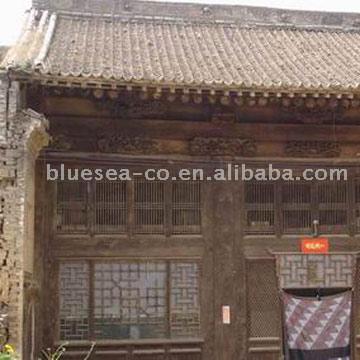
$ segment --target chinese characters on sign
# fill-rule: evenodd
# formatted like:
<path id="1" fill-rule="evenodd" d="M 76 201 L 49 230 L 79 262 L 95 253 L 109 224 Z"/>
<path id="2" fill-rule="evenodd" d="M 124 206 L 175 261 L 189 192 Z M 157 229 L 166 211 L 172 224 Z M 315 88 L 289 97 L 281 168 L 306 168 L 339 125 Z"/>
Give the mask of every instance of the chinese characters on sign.
<path id="1" fill-rule="evenodd" d="M 313 253 L 320 254 L 327 254 L 329 251 L 329 242 L 327 238 L 306 238 L 301 240 L 301 249 L 302 253 L 309 254 Z"/>

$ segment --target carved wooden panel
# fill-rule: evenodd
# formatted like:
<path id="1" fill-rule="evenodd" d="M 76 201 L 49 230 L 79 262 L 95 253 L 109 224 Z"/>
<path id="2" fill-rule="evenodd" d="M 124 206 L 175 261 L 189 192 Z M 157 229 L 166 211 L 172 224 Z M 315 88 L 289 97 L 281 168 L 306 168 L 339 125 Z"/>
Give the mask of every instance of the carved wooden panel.
<path id="1" fill-rule="evenodd" d="M 285 149 L 285 154 L 289 156 L 296 157 L 304 157 L 308 158 L 313 157 L 311 158 L 318 157 L 328 157 L 328 158 L 340 156 L 341 152 L 341 148 L 339 142 L 327 141 L 291 141 L 286 144 Z"/>
<path id="2" fill-rule="evenodd" d="M 190 142 L 190 153 L 194 155 L 213 155 L 219 156 L 223 155 L 234 156 L 252 156 L 256 154 L 257 149 L 255 141 L 251 139 L 228 138 L 202 137 L 195 137 Z"/>
<path id="3" fill-rule="evenodd" d="M 154 140 L 143 137 L 130 137 L 121 135 L 106 134 L 99 138 L 98 143 L 98 151 L 108 153 L 139 153 L 144 154 L 155 153 L 157 150 L 157 146 Z"/>
<path id="4" fill-rule="evenodd" d="M 349 254 L 330 254 L 326 255 L 308 254 L 285 254 L 283 255 L 277 255 L 277 262 L 279 281 L 281 287 L 286 289 L 297 288 L 345 288 L 353 286 L 356 259 L 355 255 Z"/>

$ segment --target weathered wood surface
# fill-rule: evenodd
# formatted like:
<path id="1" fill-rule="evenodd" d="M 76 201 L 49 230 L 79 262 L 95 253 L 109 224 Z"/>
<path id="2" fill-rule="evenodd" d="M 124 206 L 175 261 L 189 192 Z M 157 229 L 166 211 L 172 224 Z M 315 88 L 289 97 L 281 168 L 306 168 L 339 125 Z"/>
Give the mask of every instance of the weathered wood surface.
<path id="1" fill-rule="evenodd" d="M 55 184 L 43 182 L 41 168 L 45 161 L 56 163 L 65 161 L 78 166 L 89 163 L 93 166 L 122 166 L 143 167 L 148 165 L 175 166 L 180 168 L 182 164 L 205 168 L 209 171 L 232 160 L 262 166 L 274 158 L 279 166 L 323 166 L 358 165 L 360 150 L 359 139 L 360 129 L 356 124 L 359 118 L 358 109 L 348 109 L 343 118 L 343 124 L 334 124 L 328 121 L 321 124 L 301 124 L 299 113 L 294 121 L 290 121 L 291 113 L 272 107 L 248 107 L 239 112 L 234 122 L 228 117 L 214 120 L 212 110 L 199 105 L 174 105 L 173 115 L 148 119 L 124 118 L 111 116 L 104 107 L 99 110 L 88 99 L 54 98 L 48 97 L 37 106 L 50 117 L 51 133 L 54 137 L 62 136 L 63 148 L 49 149 L 42 153 L 38 169 L 36 232 L 38 263 L 37 270 L 42 286 L 40 302 L 42 310 L 38 316 L 42 334 L 41 346 L 47 346 L 59 340 L 56 330 L 58 326 L 57 310 L 59 306 L 58 302 L 57 265 L 59 260 L 67 259 L 150 258 L 200 259 L 202 264 L 201 279 L 201 315 L 202 337 L 196 345 L 189 341 L 181 350 L 174 344 L 159 345 L 111 343 L 100 347 L 100 358 L 163 360 L 199 360 L 278 359 L 281 348 L 279 331 L 268 337 L 252 336 L 249 332 L 249 311 L 252 305 L 248 298 L 249 288 L 258 286 L 248 282 L 248 261 L 252 259 L 263 259 L 271 257 L 271 252 L 298 252 L 300 234 L 284 234 L 278 229 L 274 234 L 262 235 L 247 234 L 244 201 L 244 184 L 239 182 L 202 183 L 202 234 L 173 235 L 168 231 L 162 234 L 137 234 L 133 229 L 123 234 L 57 234 L 55 223 Z M 252 156 L 245 157 L 241 154 L 233 154 L 229 156 L 197 155 L 191 153 L 189 143 L 196 137 L 226 139 L 253 139 L 256 144 L 257 152 Z M 115 133 L 131 138 L 138 137 L 156 142 L 156 152 L 143 153 L 123 151 L 110 153 L 99 151 L 98 140 Z M 339 156 L 330 158 L 321 154 L 307 158 L 290 156 L 285 150 L 291 141 L 338 142 L 341 150 Z M 359 251 L 360 234 L 330 234 L 331 251 Z M 231 325 L 222 324 L 222 305 L 231 306 Z M 84 352 L 86 347 L 78 344 L 71 350 L 75 359 L 78 351 Z M 186 113 L 180 121 L 178 115 L 182 109 Z M 129 203 L 129 211 L 134 206 Z"/>

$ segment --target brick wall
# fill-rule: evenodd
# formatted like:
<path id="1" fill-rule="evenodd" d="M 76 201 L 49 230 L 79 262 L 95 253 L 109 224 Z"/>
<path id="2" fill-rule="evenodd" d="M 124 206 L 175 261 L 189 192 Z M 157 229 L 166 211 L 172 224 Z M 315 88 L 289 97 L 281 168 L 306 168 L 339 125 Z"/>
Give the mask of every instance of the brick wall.
<path id="1" fill-rule="evenodd" d="M 31 110 L 21 110 L 20 95 L 20 90 L 17 83 L 9 84 L 5 75 L 0 80 L 0 214 L 0 262 L 1 266 L 0 279 L 0 302 L 8 305 L 8 322 L 10 341 L 21 355 L 22 348 L 24 321 L 24 292 L 27 284 L 33 273 L 32 269 L 33 265 L 34 213 L 34 173 L 35 160 L 40 149 L 47 144 L 47 137 L 46 130 L 47 124 L 44 118 Z M 30 354 L 22 354 L 21 359 L 28 359 Z"/>

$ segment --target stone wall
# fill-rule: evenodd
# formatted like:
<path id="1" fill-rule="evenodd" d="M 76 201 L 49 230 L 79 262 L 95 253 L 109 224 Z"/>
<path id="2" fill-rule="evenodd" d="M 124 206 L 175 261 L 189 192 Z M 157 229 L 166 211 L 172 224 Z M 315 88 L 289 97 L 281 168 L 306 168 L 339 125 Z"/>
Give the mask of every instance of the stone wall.
<path id="1" fill-rule="evenodd" d="M 21 92 L 18 84 L 9 82 L 5 73 L 0 80 L 0 215 L 0 302 L 8 305 L 9 342 L 15 346 L 22 359 L 30 359 L 32 354 L 22 354 L 22 345 L 24 338 L 23 328 L 24 310 L 25 306 L 24 301 L 25 291 L 33 275 L 34 219 L 35 200 L 34 195 L 34 173 L 35 160 L 40 149 L 47 144 L 48 139 L 46 134 L 47 122 L 42 116 L 31 110 L 23 110 L 21 102 Z"/>

